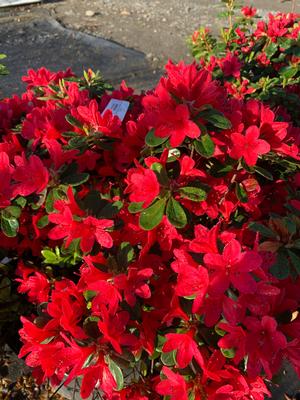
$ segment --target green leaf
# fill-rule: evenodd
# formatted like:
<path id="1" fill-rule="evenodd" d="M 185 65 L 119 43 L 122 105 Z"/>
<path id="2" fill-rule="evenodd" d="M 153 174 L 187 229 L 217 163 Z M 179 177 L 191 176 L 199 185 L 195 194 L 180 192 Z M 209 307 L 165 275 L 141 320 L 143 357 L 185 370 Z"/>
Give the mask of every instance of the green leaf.
<path id="1" fill-rule="evenodd" d="M 289 233 L 289 234 L 294 235 L 297 231 L 297 225 L 295 221 L 290 218 L 286 217 L 284 217 L 282 221 L 283 221 Z"/>
<path id="2" fill-rule="evenodd" d="M 285 66 L 280 69 L 279 74 L 284 77 L 284 78 L 289 79 L 293 78 L 299 71 L 299 67 L 297 66 L 287 65 L 289 66 Z"/>
<path id="3" fill-rule="evenodd" d="M 271 42 L 265 49 L 265 53 L 269 59 L 275 54 L 278 48 L 278 47 L 277 43 L 275 43 Z"/>
<path id="4" fill-rule="evenodd" d="M 55 200 L 61 199 L 65 197 L 65 191 L 66 187 L 61 187 L 63 186 L 55 188 L 51 190 L 50 190 L 46 198 L 45 204 L 45 208 L 48 214 L 54 211 L 54 209 L 53 205 Z"/>
<path id="5" fill-rule="evenodd" d="M 221 177 L 225 176 L 230 172 L 231 172 L 233 168 L 231 164 L 226 165 L 222 164 L 218 161 L 216 161 L 212 167 L 210 171 L 211 175 L 215 177 Z"/>
<path id="6" fill-rule="evenodd" d="M 108 365 L 109 369 L 113 376 L 117 384 L 117 391 L 122 390 L 122 389 L 124 385 L 124 379 L 122 371 L 120 367 L 108 356 L 106 356 L 106 362 L 108 362 Z"/>
<path id="7" fill-rule="evenodd" d="M 235 190 L 238 200 L 242 202 L 243 203 L 247 203 L 248 201 L 248 197 L 247 193 L 243 187 L 242 184 L 238 183 L 236 185 L 236 190 Z"/>
<path id="8" fill-rule="evenodd" d="M 286 54 L 291 54 L 297 57 L 300 57 L 300 46 L 294 46 L 287 48 L 285 51 Z"/>
<path id="9" fill-rule="evenodd" d="M 57 255 L 57 254 L 50 250 L 42 250 L 41 252 L 44 258 L 44 263 L 49 264 L 51 264 L 56 265 L 60 263 L 61 259 L 61 257 Z"/>
<path id="10" fill-rule="evenodd" d="M 211 138 L 209 134 L 203 134 L 205 135 L 201 135 L 199 140 L 195 140 L 193 143 L 196 151 L 202 156 L 206 158 L 207 158 L 211 157 L 214 153 L 215 147 L 215 145 Z"/>
<path id="11" fill-rule="evenodd" d="M 117 260 L 118 266 L 119 266 L 123 269 L 127 268 L 127 267 L 133 260 L 135 255 L 134 250 L 130 243 L 128 242 L 122 242 L 118 250 L 117 256 Z"/>
<path id="12" fill-rule="evenodd" d="M 69 114 L 65 116 L 66 121 L 73 126 L 77 127 L 81 129 L 83 128 L 83 124 L 78 120 L 70 114 Z"/>
<path id="13" fill-rule="evenodd" d="M 253 231 L 258 232 L 264 237 L 272 238 L 276 238 L 276 233 L 274 232 L 269 228 L 264 225 L 259 223 L 254 222 L 249 224 L 249 229 L 251 229 Z"/>
<path id="14" fill-rule="evenodd" d="M 83 292 L 83 295 L 84 297 L 87 302 L 92 300 L 97 294 L 99 292 L 91 290 L 87 290 Z"/>
<path id="15" fill-rule="evenodd" d="M 39 343 L 42 344 L 48 344 L 52 341 L 53 341 L 54 338 L 56 338 L 56 336 L 51 336 L 47 338 L 41 342 Z"/>
<path id="16" fill-rule="evenodd" d="M 224 114 L 217 110 L 213 109 L 208 109 L 200 112 L 198 115 L 201 118 L 212 124 L 214 126 L 221 129 L 230 129 L 232 126 L 231 122 L 224 116 Z"/>
<path id="17" fill-rule="evenodd" d="M 165 186 L 169 184 L 169 180 L 166 169 L 161 163 L 157 162 L 156 162 L 151 165 L 151 168 L 155 173 L 160 184 L 165 185 Z"/>
<path id="18" fill-rule="evenodd" d="M 43 229 L 45 227 L 49 224 L 49 219 L 47 215 L 45 215 L 41 217 L 37 222 L 37 226 L 39 229 Z"/>
<path id="19" fill-rule="evenodd" d="M 16 203 L 22 208 L 24 208 L 27 202 L 27 199 L 24 197 L 21 196 L 14 200 L 15 204 Z"/>
<path id="20" fill-rule="evenodd" d="M 76 186 L 80 185 L 88 181 L 89 177 L 89 174 L 87 173 L 76 173 L 76 174 L 63 177 L 61 181 L 62 183 L 67 185 Z"/>
<path id="21" fill-rule="evenodd" d="M 63 132 L 62 135 L 63 137 L 72 138 L 79 136 L 78 132 L 70 131 L 65 131 L 67 132 Z"/>
<path id="22" fill-rule="evenodd" d="M 19 218 L 21 214 L 22 211 L 20 207 L 16 206 L 10 206 L 6 208 L 1 212 L 8 218 L 11 217 Z"/>
<path id="23" fill-rule="evenodd" d="M 145 138 L 145 142 L 148 146 L 152 147 L 156 147 L 161 145 L 162 144 L 167 141 L 168 137 L 164 137 L 162 138 L 155 135 L 155 130 L 153 129 L 151 129 L 148 133 Z"/>
<path id="24" fill-rule="evenodd" d="M 188 186 L 179 189 L 179 192 L 182 198 L 185 198 L 196 202 L 203 201 L 206 199 L 207 195 L 206 191 L 204 189 L 196 187 L 188 187 Z"/>
<path id="25" fill-rule="evenodd" d="M 300 257 L 293 252 L 294 251 L 288 250 L 287 251 L 291 262 L 296 271 L 297 271 L 298 275 L 300 275 Z"/>
<path id="26" fill-rule="evenodd" d="M 79 149 L 83 147 L 86 148 L 88 147 L 87 138 L 88 137 L 84 136 L 77 135 L 76 137 L 72 137 L 69 141 L 68 144 L 68 148 L 75 149 Z"/>
<path id="27" fill-rule="evenodd" d="M 147 230 L 151 230 L 155 228 L 161 221 L 163 217 L 165 208 L 166 200 L 165 198 L 157 200 L 154 203 L 147 208 L 142 211 L 140 215 L 139 224 L 142 229 Z"/>
<path id="28" fill-rule="evenodd" d="M 176 355 L 177 351 L 176 350 L 172 350 L 174 351 L 166 352 L 161 353 L 161 362 L 166 366 L 172 366 L 176 365 Z"/>
<path id="29" fill-rule="evenodd" d="M 166 209 L 166 214 L 168 219 L 171 224 L 177 228 L 182 228 L 186 226 L 187 222 L 187 217 L 185 212 L 183 208 L 178 201 L 177 201 L 172 197 L 171 197 L 168 202 Z"/>
<path id="30" fill-rule="evenodd" d="M 284 279 L 286 279 L 289 275 L 289 262 L 286 256 L 282 253 L 278 253 L 277 256 L 276 262 L 271 266 L 270 271 L 272 275 L 281 280 Z"/>
<path id="31" fill-rule="evenodd" d="M 255 166 L 253 167 L 256 172 L 261 175 L 267 179 L 271 181 L 273 181 L 273 179 L 274 179 L 272 174 L 268 171 L 263 168 L 258 166 Z"/>
<path id="32" fill-rule="evenodd" d="M 140 212 L 143 210 L 143 206 L 142 208 L 144 202 L 132 202 L 134 203 L 130 203 L 128 207 L 128 211 L 133 214 Z"/>
<path id="33" fill-rule="evenodd" d="M 226 335 L 227 332 L 219 328 L 217 324 L 214 328 L 215 332 L 220 336 L 222 337 Z"/>
<path id="34" fill-rule="evenodd" d="M 8 237 L 14 237 L 16 236 L 18 232 L 19 226 L 18 220 L 14 217 L 7 218 L 7 217 L 2 214 L 1 219 L 1 228 L 4 234 Z"/>
<path id="35" fill-rule="evenodd" d="M 225 358 L 227 358 L 231 359 L 235 357 L 235 350 L 233 348 L 227 349 L 220 348 L 221 352 Z"/>

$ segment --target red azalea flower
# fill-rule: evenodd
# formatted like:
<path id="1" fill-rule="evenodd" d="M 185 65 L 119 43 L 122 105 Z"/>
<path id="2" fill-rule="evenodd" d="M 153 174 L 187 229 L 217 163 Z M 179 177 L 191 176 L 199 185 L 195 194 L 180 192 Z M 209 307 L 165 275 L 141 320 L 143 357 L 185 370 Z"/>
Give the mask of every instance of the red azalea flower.
<path id="1" fill-rule="evenodd" d="M 13 166 L 10 163 L 8 155 L 4 152 L 0 152 L 0 208 L 9 206 L 10 205 L 10 201 L 13 196 L 12 197 L 13 191 L 13 187 L 11 183 L 11 180 L 14 170 Z"/>
<path id="2" fill-rule="evenodd" d="M 207 293 L 209 283 L 209 279 L 207 270 L 203 267 L 199 265 L 195 265 L 192 259 L 187 255 L 182 254 L 179 250 L 174 250 L 175 255 L 178 259 L 178 261 L 172 264 L 172 267 L 178 275 L 177 278 L 177 283 L 175 288 L 175 292 L 177 296 L 185 297 L 186 296 L 191 296 L 195 297 L 193 303 L 192 312 L 197 313 L 201 306 L 204 298 Z"/>
<path id="3" fill-rule="evenodd" d="M 268 153 L 271 149 L 269 143 L 264 140 L 259 139 L 260 133 L 259 129 L 255 126 L 250 126 L 246 131 L 245 135 L 236 132 L 231 134 L 231 139 L 233 146 L 230 152 L 230 156 L 235 159 L 243 157 L 245 161 L 249 166 L 253 166 L 256 164 L 257 160 L 260 155 Z"/>
<path id="4" fill-rule="evenodd" d="M 161 395 L 170 397 L 170 400 L 188 400 L 187 390 L 187 386 L 185 381 L 183 377 L 179 374 L 174 372 L 168 367 L 164 366 L 162 369 L 162 373 L 168 378 L 163 380 L 156 385 L 155 390 Z"/>
<path id="5" fill-rule="evenodd" d="M 245 347 L 246 343 L 246 334 L 241 326 L 232 326 L 228 324 L 224 323 L 219 323 L 217 327 L 229 333 L 224 336 L 218 342 L 218 346 L 223 349 L 235 349 L 235 354 L 233 359 L 236 365 L 245 357 L 246 353 Z"/>
<path id="6" fill-rule="evenodd" d="M 285 335 L 278 330 L 277 323 L 273 317 L 265 316 L 260 320 L 254 317 L 250 316 L 245 318 L 243 323 L 247 328 L 249 332 L 247 335 L 246 344 L 246 350 L 248 354 L 247 371 L 250 377 L 254 378 L 261 374 L 262 367 L 267 376 L 270 379 L 279 367 L 283 355 L 282 351 L 287 347 L 287 341 Z"/>
<path id="7" fill-rule="evenodd" d="M 239 78 L 240 76 L 240 70 L 242 65 L 238 58 L 229 52 L 228 52 L 225 58 L 220 59 L 220 66 L 223 72 L 225 77 L 230 76 L 234 76 L 232 77 Z"/>
<path id="8" fill-rule="evenodd" d="M 167 339 L 166 343 L 163 345 L 162 352 L 168 352 L 176 350 L 176 361 L 179 368 L 183 368 L 187 367 L 194 357 L 200 367 L 203 367 L 204 363 L 202 355 L 196 343 L 193 338 L 194 336 L 194 331 L 190 331 L 186 333 L 171 333 L 164 335 Z"/>
<path id="9" fill-rule="evenodd" d="M 130 319 L 130 314 L 126 311 L 122 311 L 114 315 L 110 315 L 108 311 L 105 306 L 102 306 L 100 319 L 98 322 L 98 327 L 100 331 L 103 335 L 103 338 L 101 338 L 101 342 L 109 342 L 117 353 L 122 354 L 122 350 L 121 346 L 133 346 L 137 344 L 138 338 L 134 335 L 126 332 L 126 328 L 128 323 Z"/>
<path id="10" fill-rule="evenodd" d="M 162 109 L 160 113 L 160 119 L 155 129 L 155 135 L 159 137 L 167 137 L 170 139 L 170 143 L 172 147 L 176 147 L 182 144 L 182 143 L 186 137 L 192 138 L 196 138 L 200 136 L 201 131 L 197 124 L 190 120 L 190 115 L 188 107 L 184 104 L 180 104 L 173 109 Z"/>
<path id="11" fill-rule="evenodd" d="M 113 245 L 113 241 L 111 236 L 105 229 L 113 227 L 114 224 L 112 220 L 104 219 L 99 219 L 89 216 L 81 222 L 77 222 L 72 230 L 73 239 L 77 238 L 81 238 L 80 246 L 82 251 L 87 253 L 91 251 L 95 242 L 98 242 L 102 246 L 106 248 L 111 248 Z"/>
<path id="12" fill-rule="evenodd" d="M 100 114 L 97 101 L 95 100 L 91 100 L 88 106 L 81 106 L 77 107 L 77 112 L 74 112 L 74 116 L 79 118 L 86 126 L 91 128 L 94 132 L 102 132 L 105 136 L 118 137 L 120 136 L 120 130 L 121 122 L 118 117 L 113 115 L 111 110 L 107 110 L 103 115 Z"/>
<path id="13" fill-rule="evenodd" d="M 33 193 L 41 193 L 47 186 L 49 179 L 49 175 L 48 171 L 43 164 L 41 160 L 38 156 L 34 155 L 30 156 L 27 161 L 24 152 L 22 156 L 15 156 L 15 159 L 14 159 L 16 167 L 13 174 L 13 178 L 17 183 L 14 188 L 14 194 L 16 195 L 27 196 Z"/>
<path id="14" fill-rule="evenodd" d="M 250 293 L 255 291 L 256 283 L 253 277 L 248 273 L 259 268 L 262 263 L 262 259 L 258 253 L 254 251 L 249 251 L 241 252 L 241 244 L 233 238 L 225 247 L 222 255 L 218 254 L 210 253 L 204 255 L 204 262 L 211 271 L 210 289 L 211 293 L 220 294 L 224 293 L 229 287 L 230 283 L 242 293 Z"/>
<path id="15" fill-rule="evenodd" d="M 146 283 L 153 274 L 153 270 L 150 268 L 140 269 L 133 267 L 129 267 L 127 273 L 115 276 L 114 281 L 116 287 L 120 290 L 124 291 L 124 295 L 125 299 L 129 305 L 133 307 L 136 302 L 136 296 L 147 299 L 151 297 L 151 291 L 149 285 Z"/>
<path id="16" fill-rule="evenodd" d="M 103 354 L 99 354 L 98 359 L 96 363 L 90 366 L 81 369 L 77 374 L 83 376 L 82 382 L 80 390 L 80 395 L 84 400 L 90 396 L 94 389 L 100 387 L 104 392 L 108 399 L 111 399 L 114 392 L 117 386 L 116 380 L 113 375 L 105 361 Z"/>
<path id="17" fill-rule="evenodd" d="M 133 168 L 128 171 L 127 180 L 126 178 L 127 187 L 123 193 L 129 193 L 129 198 L 131 202 L 143 202 L 143 208 L 147 208 L 152 202 L 159 194 L 160 190 L 160 186 L 158 182 L 156 174 L 151 169 L 147 169 L 137 164 L 137 168 Z"/>
<path id="18" fill-rule="evenodd" d="M 250 7 L 248 6 L 243 6 L 241 10 L 244 16 L 248 18 L 251 18 L 255 16 L 256 14 L 257 9 L 251 6 Z"/>
<path id="19" fill-rule="evenodd" d="M 33 271 L 35 272 L 31 275 L 23 279 L 19 278 L 15 280 L 20 283 L 18 290 L 19 293 L 27 293 L 29 301 L 33 303 L 38 303 L 47 302 L 49 297 L 50 285 L 49 281 L 45 275 L 37 271 Z"/>

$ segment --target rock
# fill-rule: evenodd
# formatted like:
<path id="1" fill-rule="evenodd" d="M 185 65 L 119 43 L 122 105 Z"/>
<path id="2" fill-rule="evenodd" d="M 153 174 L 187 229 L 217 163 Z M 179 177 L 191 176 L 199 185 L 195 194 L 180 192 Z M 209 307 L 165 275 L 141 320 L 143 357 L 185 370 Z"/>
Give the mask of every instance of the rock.
<path id="1" fill-rule="evenodd" d="M 122 10 L 120 13 L 120 15 L 125 16 L 129 16 L 131 13 L 130 12 L 126 10 Z"/>
<path id="2" fill-rule="evenodd" d="M 96 13 L 92 10 L 87 10 L 85 13 L 86 16 L 89 17 L 93 17 L 95 14 Z"/>

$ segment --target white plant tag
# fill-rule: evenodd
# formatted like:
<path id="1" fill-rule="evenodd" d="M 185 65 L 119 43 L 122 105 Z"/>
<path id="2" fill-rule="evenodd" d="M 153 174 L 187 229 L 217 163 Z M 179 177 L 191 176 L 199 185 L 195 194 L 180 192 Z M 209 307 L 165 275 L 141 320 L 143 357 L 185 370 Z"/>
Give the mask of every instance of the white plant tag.
<path id="1" fill-rule="evenodd" d="M 118 116 L 122 122 L 126 114 L 130 104 L 128 101 L 115 99 L 111 99 L 102 113 L 102 117 L 106 110 L 111 110 L 114 116 Z"/>

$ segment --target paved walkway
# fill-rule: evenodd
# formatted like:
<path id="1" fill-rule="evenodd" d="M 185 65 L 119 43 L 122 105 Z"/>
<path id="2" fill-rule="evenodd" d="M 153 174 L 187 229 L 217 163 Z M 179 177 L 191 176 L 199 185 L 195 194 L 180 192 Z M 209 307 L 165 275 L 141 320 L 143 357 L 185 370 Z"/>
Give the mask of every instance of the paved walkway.
<path id="1" fill-rule="evenodd" d="M 10 76 L 0 79 L 0 96 L 6 96 L 21 91 L 20 78 L 28 68 L 37 68 L 44 65 L 55 70 L 64 68 L 71 65 L 75 72 L 81 73 L 83 66 L 101 70 L 104 76 L 114 84 L 118 84 L 123 78 L 139 89 L 152 87 L 157 80 L 163 64 L 170 58 L 176 60 L 189 58 L 185 39 L 201 24 L 216 30 L 220 23 L 219 15 L 221 0 L 92 0 L 46 0 L 41 3 L 18 7 L 0 8 L 0 51 L 8 55 L 7 64 L 11 72 Z M 259 13 L 264 15 L 270 11 L 289 11 L 292 3 L 279 0 L 254 0 Z M 300 12 L 300 5 L 297 3 L 296 10 Z M 243 4 L 250 4 L 249 0 L 244 0 Z"/>

